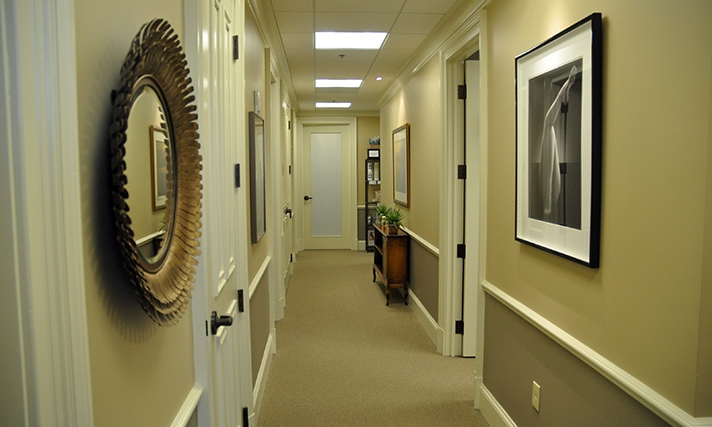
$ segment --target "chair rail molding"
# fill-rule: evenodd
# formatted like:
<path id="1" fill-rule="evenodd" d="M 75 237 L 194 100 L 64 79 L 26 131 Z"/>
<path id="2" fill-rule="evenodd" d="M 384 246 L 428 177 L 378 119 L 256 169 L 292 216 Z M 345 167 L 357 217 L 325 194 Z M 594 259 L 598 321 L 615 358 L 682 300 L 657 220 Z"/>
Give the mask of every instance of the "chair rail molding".
<path id="1" fill-rule="evenodd" d="M 485 292 L 493 297 L 565 349 L 570 352 L 661 418 L 671 424 L 686 427 L 712 427 L 712 417 L 697 418 L 686 412 L 639 380 L 557 326 L 536 312 L 490 282 L 485 281 L 482 285 Z"/>

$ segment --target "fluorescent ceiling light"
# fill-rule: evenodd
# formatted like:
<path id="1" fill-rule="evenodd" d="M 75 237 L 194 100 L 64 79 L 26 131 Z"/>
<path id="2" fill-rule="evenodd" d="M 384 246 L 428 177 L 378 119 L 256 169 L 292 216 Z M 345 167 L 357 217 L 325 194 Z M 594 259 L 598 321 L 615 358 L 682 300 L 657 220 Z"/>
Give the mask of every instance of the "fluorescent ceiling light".
<path id="1" fill-rule="evenodd" d="M 315 88 L 359 88 L 364 80 L 360 79 L 316 79 L 315 84 Z"/>
<path id="2" fill-rule="evenodd" d="M 315 32 L 315 49 L 352 49 L 375 50 L 380 49 L 387 35 L 385 32 Z"/>
<path id="3" fill-rule="evenodd" d="M 351 104 L 350 102 L 316 102 L 316 108 L 350 108 Z"/>

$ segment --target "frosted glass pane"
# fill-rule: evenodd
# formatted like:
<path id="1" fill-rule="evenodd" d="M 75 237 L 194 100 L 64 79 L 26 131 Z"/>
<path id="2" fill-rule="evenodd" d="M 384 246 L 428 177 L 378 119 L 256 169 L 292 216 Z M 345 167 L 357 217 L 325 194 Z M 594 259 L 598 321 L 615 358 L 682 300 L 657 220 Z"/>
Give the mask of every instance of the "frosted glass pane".
<path id="1" fill-rule="evenodd" d="M 341 166 L 341 133 L 312 133 L 311 138 L 311 159 L 312 219 L 312 237 L 342 237 L 341 207 L 342 203 Z"/>

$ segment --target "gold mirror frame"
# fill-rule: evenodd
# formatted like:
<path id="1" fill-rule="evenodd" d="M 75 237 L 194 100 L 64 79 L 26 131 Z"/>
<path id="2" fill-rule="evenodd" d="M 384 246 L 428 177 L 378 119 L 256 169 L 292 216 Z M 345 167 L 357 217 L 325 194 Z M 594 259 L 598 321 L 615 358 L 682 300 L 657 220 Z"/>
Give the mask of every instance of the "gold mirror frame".
<path id="1" fill-rule="evenodd" d="M 110 130 L 113 213 L 117 239 L 121 249 L 123 265 L 129 276 L 135 294 L 142 307 L 152 320 L 163 326 L 171 326 L 179 321 L 189 306 L 197 262 L 201 222 L 202 185 L 201 180 L 202 158 L 199 152 L 197 115 L 187 62 L 178 38 L 167 21 L 156 19 L 143 25 L 133 41 L 121 69 L 119 89 L 112 92 L 113 115 Z M 135 98 L 147 84 L 157 91 L 163 107 L 163 124 L 172 145 L 173 172 L 167 174 L 166 232 L 165 247 L 154 262 L 147 262 L 139 252 L 131 224 L 125 159 L 128 119 Z"/>

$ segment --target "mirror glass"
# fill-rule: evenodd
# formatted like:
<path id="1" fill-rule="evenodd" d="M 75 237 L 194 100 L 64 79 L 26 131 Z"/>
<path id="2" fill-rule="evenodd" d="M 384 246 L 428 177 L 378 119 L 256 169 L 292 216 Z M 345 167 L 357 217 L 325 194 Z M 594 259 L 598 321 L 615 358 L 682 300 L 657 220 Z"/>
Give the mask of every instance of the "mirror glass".
<path id="1" fill-rule="evenodd" d="M 134 238 L 143 262 L 149 267 L 159 265 L 165 253 L 166 243 L 173 220 L 172 215 L 174 211 L 170 205 L 174 200 L 173 191 L 169 191 L 169 181 L 173 174 L 169 172 L 175 163 L 174 158 L 175 151 L 164 118 L 165 108 L 157 91 L 148 81 L 140 82 L 129 114 L 126 134 L 126 151 L 125 155 L 128 198 L 127 202 L 130 208 Z"/>
<path id="2" fill-rule="evenodd" d="M 121 252 L 123 266 L 139 303 L 151 319 L 163 326 L 174 326 L 182 317 L 189 307 L 198 260 L 201 231 L 202 169 L 195 98 L 186 59 L 177 36 L 168 22 L 161 19 L 155 19 L 143 25 L 132 42 L 121 69 L 119 87 L 111 93 L 112 119 L 109 129 L 111 149 L 111 199 L 116 236 Z"/>

